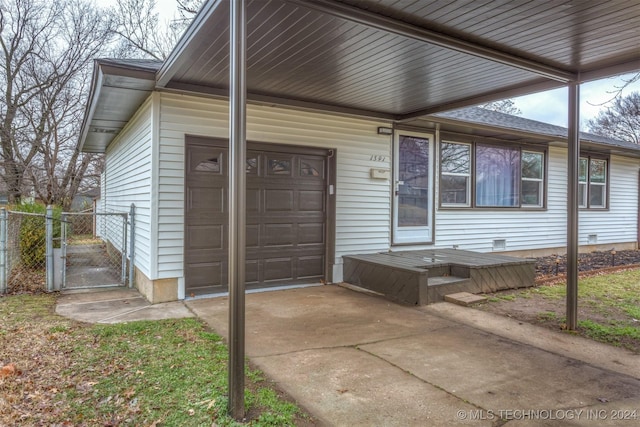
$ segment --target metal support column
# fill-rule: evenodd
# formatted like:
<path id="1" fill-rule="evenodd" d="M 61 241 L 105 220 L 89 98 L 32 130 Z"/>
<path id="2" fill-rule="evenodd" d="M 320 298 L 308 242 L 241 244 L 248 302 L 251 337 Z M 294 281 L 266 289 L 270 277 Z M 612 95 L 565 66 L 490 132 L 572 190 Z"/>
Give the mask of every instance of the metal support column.
<path id="1" fill-rule="evenodd" d="M 54 281 L 53 238 L 53 209 L 51 205 L 46 206 L 46 218 L 45 216 L 46 224 L 46 250 L 45 255 L 46 261 L 45 265 L 46 269 L 46 287 L 48 292 L 53 291 L 54 287 Z"/>
<path id="2" fill-rule="evenodd" d="M 130 209 L 129 216 L 130 227 L 129 246 L 130 244 L 129 253 L 129 274 L 128 287 L 132 288 L 134 284 L 135 262 L 135 206 L 132 202 Z"/>
<path id="3" fill-rule="evenodd" d="M 567 197 L 567 277 L 566 300 L 566 326 L 568 330 L 575 330 L 577 326 L 578 284 L 578 238 L 579 222 L 578 180 L 580 151 L 579 130 L 579 86 L 578 82 L 572 82 L 568 87 L 568 138 Z"/>
<path id="4" fill-rule="evenodd" d="M 7 284 L 7 217 L 7 212 L 5 208 L 0 208 L 0 294 L 6 293 L 8 291 Z"/>
<path id="5" fill-rule="evenodd" d="M 246 22 L 246 7 L 245 0 L 230 0 L 230 47 L 229 142 L 229 256 L 228 260 L 229 294 L 229 351 L 228 372 L 229 394 L 229 413 L 236 420 L 244 419 L 244 389 L 245 325 L 245 285 L 246 181 Z"/>

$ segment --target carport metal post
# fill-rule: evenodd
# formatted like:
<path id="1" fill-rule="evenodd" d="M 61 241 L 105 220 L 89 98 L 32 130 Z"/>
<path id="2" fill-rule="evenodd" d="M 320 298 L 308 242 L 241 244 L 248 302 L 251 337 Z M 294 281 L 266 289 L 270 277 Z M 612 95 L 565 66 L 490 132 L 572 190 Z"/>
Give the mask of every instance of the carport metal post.
<path id="1" fill-rule="evenodd" d="M 246 7 L 245 0 L 230 0 L 230 75 L 229 112 L 229 246 L 228 268 L 229 288 L 229 351 L 228 372 L 229 394 L 229 414 L 238 421 L 244 418 L 244 367 L 245 345 L 245 286 L 246 182 L 246 54 Z"/>
<path id="2" fill-rule="evenodd" d="M 579 82 L 572 82 L 568 87 L 568 166 L 567 171 L 568 175 L 567 184 L 567 285 L 566 292 L 566 326 L 568 330 L 575 330 L 577 325 L 578 283 L 578 235 L 579 229 L 578 222 L 579 218 L 578 181 L 580 149 L 579 132 Z"/>

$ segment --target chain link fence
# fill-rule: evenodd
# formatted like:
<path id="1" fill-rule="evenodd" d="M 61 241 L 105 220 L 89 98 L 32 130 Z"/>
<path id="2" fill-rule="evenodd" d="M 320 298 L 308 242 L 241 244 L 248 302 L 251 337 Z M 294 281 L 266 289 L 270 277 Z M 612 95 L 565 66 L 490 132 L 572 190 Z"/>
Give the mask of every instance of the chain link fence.
<path id="1" fill-rule="evenodd" d="M 3 274 L 5 278 L 6 291 L 15 293 L 36 291 L 46 289 L 46 214 L 8 211 L 3 216 L 5 233 L 4 254 L 5 262 Z"/>
<path id="2" fill-rule="evenodd" d="M 64 288 L 80 288 L 119 285 L 124 285 L 127 280 L 127 214 L 119 213 L 104 213 L 82 212 L 80 213 L 63 213 L 63 224 L 64 222 L 62 256 L 65 261 L 62 282 Z"/>
<path id="3" fill-rule="evenodd" d="M 54 214 L 52 208 L 47 208 L 47 214 L 0 209 L 0 293 L 13 293 L 51 291 L 67 288 L 90 288 L 94 287 L 133 284 L 132 263 L 129 254 L 133 253 L 133 239 L 129 240 L 134 232 L 134 205 L 129 213 L 64 212 Z"/>

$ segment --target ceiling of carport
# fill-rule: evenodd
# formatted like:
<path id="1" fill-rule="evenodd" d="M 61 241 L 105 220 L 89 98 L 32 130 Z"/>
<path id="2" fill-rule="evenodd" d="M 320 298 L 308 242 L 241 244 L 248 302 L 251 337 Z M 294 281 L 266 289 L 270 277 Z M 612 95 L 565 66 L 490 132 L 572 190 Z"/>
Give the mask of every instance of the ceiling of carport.
<path id="1" fill-rule="evenodd" d="M 572 81 L 582 82 L 640 69 L 640 3 L 623 0 L 536 0 L 247 0 L 247 88 L 249 101 L 323 110 L 407 122 L 430 114 L 470 105 L 564 86 Z M 141 63 L 136 66 L 147 73 L 140 77 L 104 64 L 94 81 L 80 143 L 84 151 L 103 151 L 152 90 L 173 90 L 227 97 L 229 76 L 229 0 L 208 0 L 174 50 L 162 64 Z"/>
<path id="2" fill-rule="evenodd" d="M 640 68 L 639 29 L 640 3 L 621 1 L 472 1 L 314 0 L 251 0 L 247 7 L 247 91 L 257 99 L 275 98 L 312 103 L 324 106 L 402 119 L 493 99 L 558 87 L 576 79 L 591 79 Z M 228 51 L 228 1 L 208 2 L 201 14 L 201 20 L 191 27 L 187 43 L 179 46 L 164 64 L 158 75 L 158 85 L 212 93 L 227 91 L 229 70 Z"/>

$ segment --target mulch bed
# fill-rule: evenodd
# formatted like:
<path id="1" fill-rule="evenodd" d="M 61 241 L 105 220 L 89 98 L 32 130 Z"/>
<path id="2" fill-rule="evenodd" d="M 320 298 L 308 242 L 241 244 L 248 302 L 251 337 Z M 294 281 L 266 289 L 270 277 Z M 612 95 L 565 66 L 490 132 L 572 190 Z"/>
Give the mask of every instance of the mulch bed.
<path id="1" fill-rule="evenodd" d="M 578 270 L 580 273 L 606 269 L 615 271 L 640 264 L 640 250 L 623 250 L 617 251 L 613 255 L 612 251 L 603 251 L 579 254 L 578 259 Z M 563 276 L 566 272 L 566 255 L 554 255 L 544 257 L 536 258 L 536 276 L 539 278 L 557 276 Z"/>

